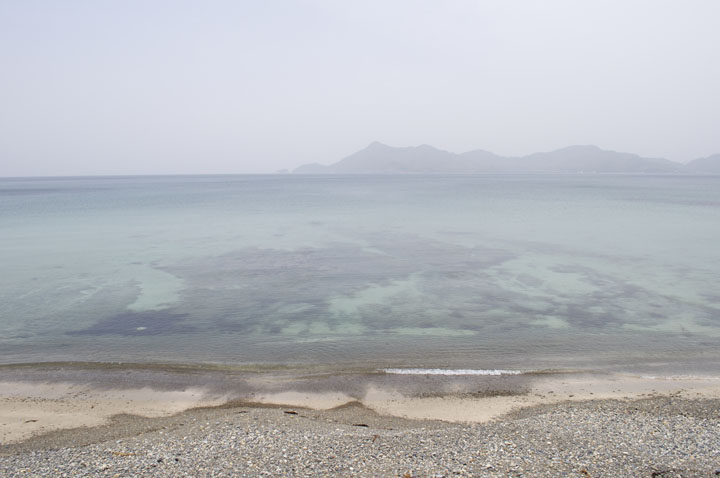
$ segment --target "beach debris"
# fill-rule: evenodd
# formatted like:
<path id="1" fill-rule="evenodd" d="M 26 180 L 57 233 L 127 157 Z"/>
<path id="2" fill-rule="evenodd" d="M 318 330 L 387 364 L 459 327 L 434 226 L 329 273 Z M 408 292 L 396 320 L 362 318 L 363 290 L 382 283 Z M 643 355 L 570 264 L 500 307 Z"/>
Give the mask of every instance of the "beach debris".
<path id="1" fill-rule="evenodd" d="M 355 423 L 351 425 L 357 427 L 362 427 L 369 428 L 369 425 L 368 425 L 364 423 Z"/>
<path id="2" fill-rule="evenodd" d="M 412 473 L 410 472 L 406 472 L 403 474 L 403 478 L 412 478 Z"/>
<path id="3" fill-rule="evenodd" d="M 372 438 L 372 443 L 374 443 L 379 437 L 379 435 L 378 434 L 374 434 Z"/>
<path id="4" fill-rule="evenodd" d="M 666 469 L 664 470 L 658 470 L 654 471 L 651 473 L 651 477 L 654 478 L 661 477 L 669 473 L 672 473 L 680 470 Z"/>
<path id="5" fill-rule="evenodd" d="M 125 457 L 131 456 L 135 456 L 136 454 L 131 452 L 127 452 L 111 451 L 112 455 L 116 456 Z"/>
<path id="6" fill-rule="evenodd" d="M 291 410 L 285 410 L 284 413 L 290 415 L 298 415 L 298 412 Z"/>
<path id="7" fill-rule="evenodd" d="M 580 471 L 581 474 L 586 477 L 590 478 L 591 476 L 587 469 L 583 468 Z"/>

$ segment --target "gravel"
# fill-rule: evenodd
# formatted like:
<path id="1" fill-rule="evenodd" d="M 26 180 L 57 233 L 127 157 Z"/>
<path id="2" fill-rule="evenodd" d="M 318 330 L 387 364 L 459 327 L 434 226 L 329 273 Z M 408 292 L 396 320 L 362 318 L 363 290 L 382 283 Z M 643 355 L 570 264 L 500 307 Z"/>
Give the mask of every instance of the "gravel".
<path id="1" fill-rule="evenodd" d="M 363 476 L 392 477 L 526 476 L 531 477 L 720 477 L 720 401 L 666 397 L 631 401 L 598 401 L 557 404 L 521 410 L 498 421 L 481 425 L 463 425 L 382 417 L 356 405 L 325 412 L 296 409 L 231 407 L 194 410 L 166 419 L 119 417 L 109 426 L 52 433 L 20 444 L 0 446 L 0 476 L 7 477 L 106 477 L 154 476 L 161 477 L 257 477 L 268 476 L 313 477 Z"/>

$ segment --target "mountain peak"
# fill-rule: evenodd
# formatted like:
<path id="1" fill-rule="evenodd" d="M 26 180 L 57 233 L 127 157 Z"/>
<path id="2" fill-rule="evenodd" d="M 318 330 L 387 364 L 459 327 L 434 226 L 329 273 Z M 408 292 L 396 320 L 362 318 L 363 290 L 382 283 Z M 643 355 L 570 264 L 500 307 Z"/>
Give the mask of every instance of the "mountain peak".
<path id="1" fill-rule="evenodd" d="M 378 141 L 373 141 L 364 149 L 366 150 L 370 150 L 374 149 L 377 150 L 382 149 L 386 150 L 388 149 L 392 149 L 392 147 Z"/>
<path id="2" fill-rule="evenodd" d="M 720 154 L 716 154 L 703 158 L 699 158 L 688 163 L 686 167 L 693 172 L 698 173 L 703 173 L 720 174 Z"/>
<path id="3" fill-rule="evenodd" d="M 565 151 L 584 152 L 582 151 L 588 152 L 593 151 L 591 152 L 604 151 L 601 148 L 595 145 L 572 145 L 561 149 L 558 151 Z"/>

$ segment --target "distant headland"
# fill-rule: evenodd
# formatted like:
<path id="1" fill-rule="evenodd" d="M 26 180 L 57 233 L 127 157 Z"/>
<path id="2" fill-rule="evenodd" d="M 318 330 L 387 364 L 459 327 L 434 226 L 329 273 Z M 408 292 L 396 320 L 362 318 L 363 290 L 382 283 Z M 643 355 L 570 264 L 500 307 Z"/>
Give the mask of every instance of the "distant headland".
<path id="1" fill-rule="evenodd" d="M 365 148 L 330 165 L 315 163 L 302 165 L 291 172 L 303 174 L 383 174 L 428 173 L 455 174 L 491 173 L 681 173 L 720 174 L 720 153 L 684 164 L 661 158 L 647 158 L 634 154 L 606 150 L 590 145 L 575 145 L 549 152 L 540 152 L 518 157 L 506 157 L 482 150 L 474 150 L 459 154 L 441 150 L 429 145 L 410 147 L 393 147 L 374 141 Z"/>

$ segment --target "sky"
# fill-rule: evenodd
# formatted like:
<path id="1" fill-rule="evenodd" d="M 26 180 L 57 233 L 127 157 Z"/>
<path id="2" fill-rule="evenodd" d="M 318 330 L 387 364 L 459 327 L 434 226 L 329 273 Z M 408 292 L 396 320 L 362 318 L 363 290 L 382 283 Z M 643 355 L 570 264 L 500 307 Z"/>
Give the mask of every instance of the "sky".
<path id="1" fill-rule="evenodd" d="M 482 149 L 505 155 L 521 155 L 579 144 L 684 162 L 720 152 L 720 0 L 443 0 L 191 0 L 0 0 L 0 176 L 139 174 L 268 173 L 310 162 L 333 163 L 376 140 L 396 147 L 428 144 L 454 152 Z"/>

